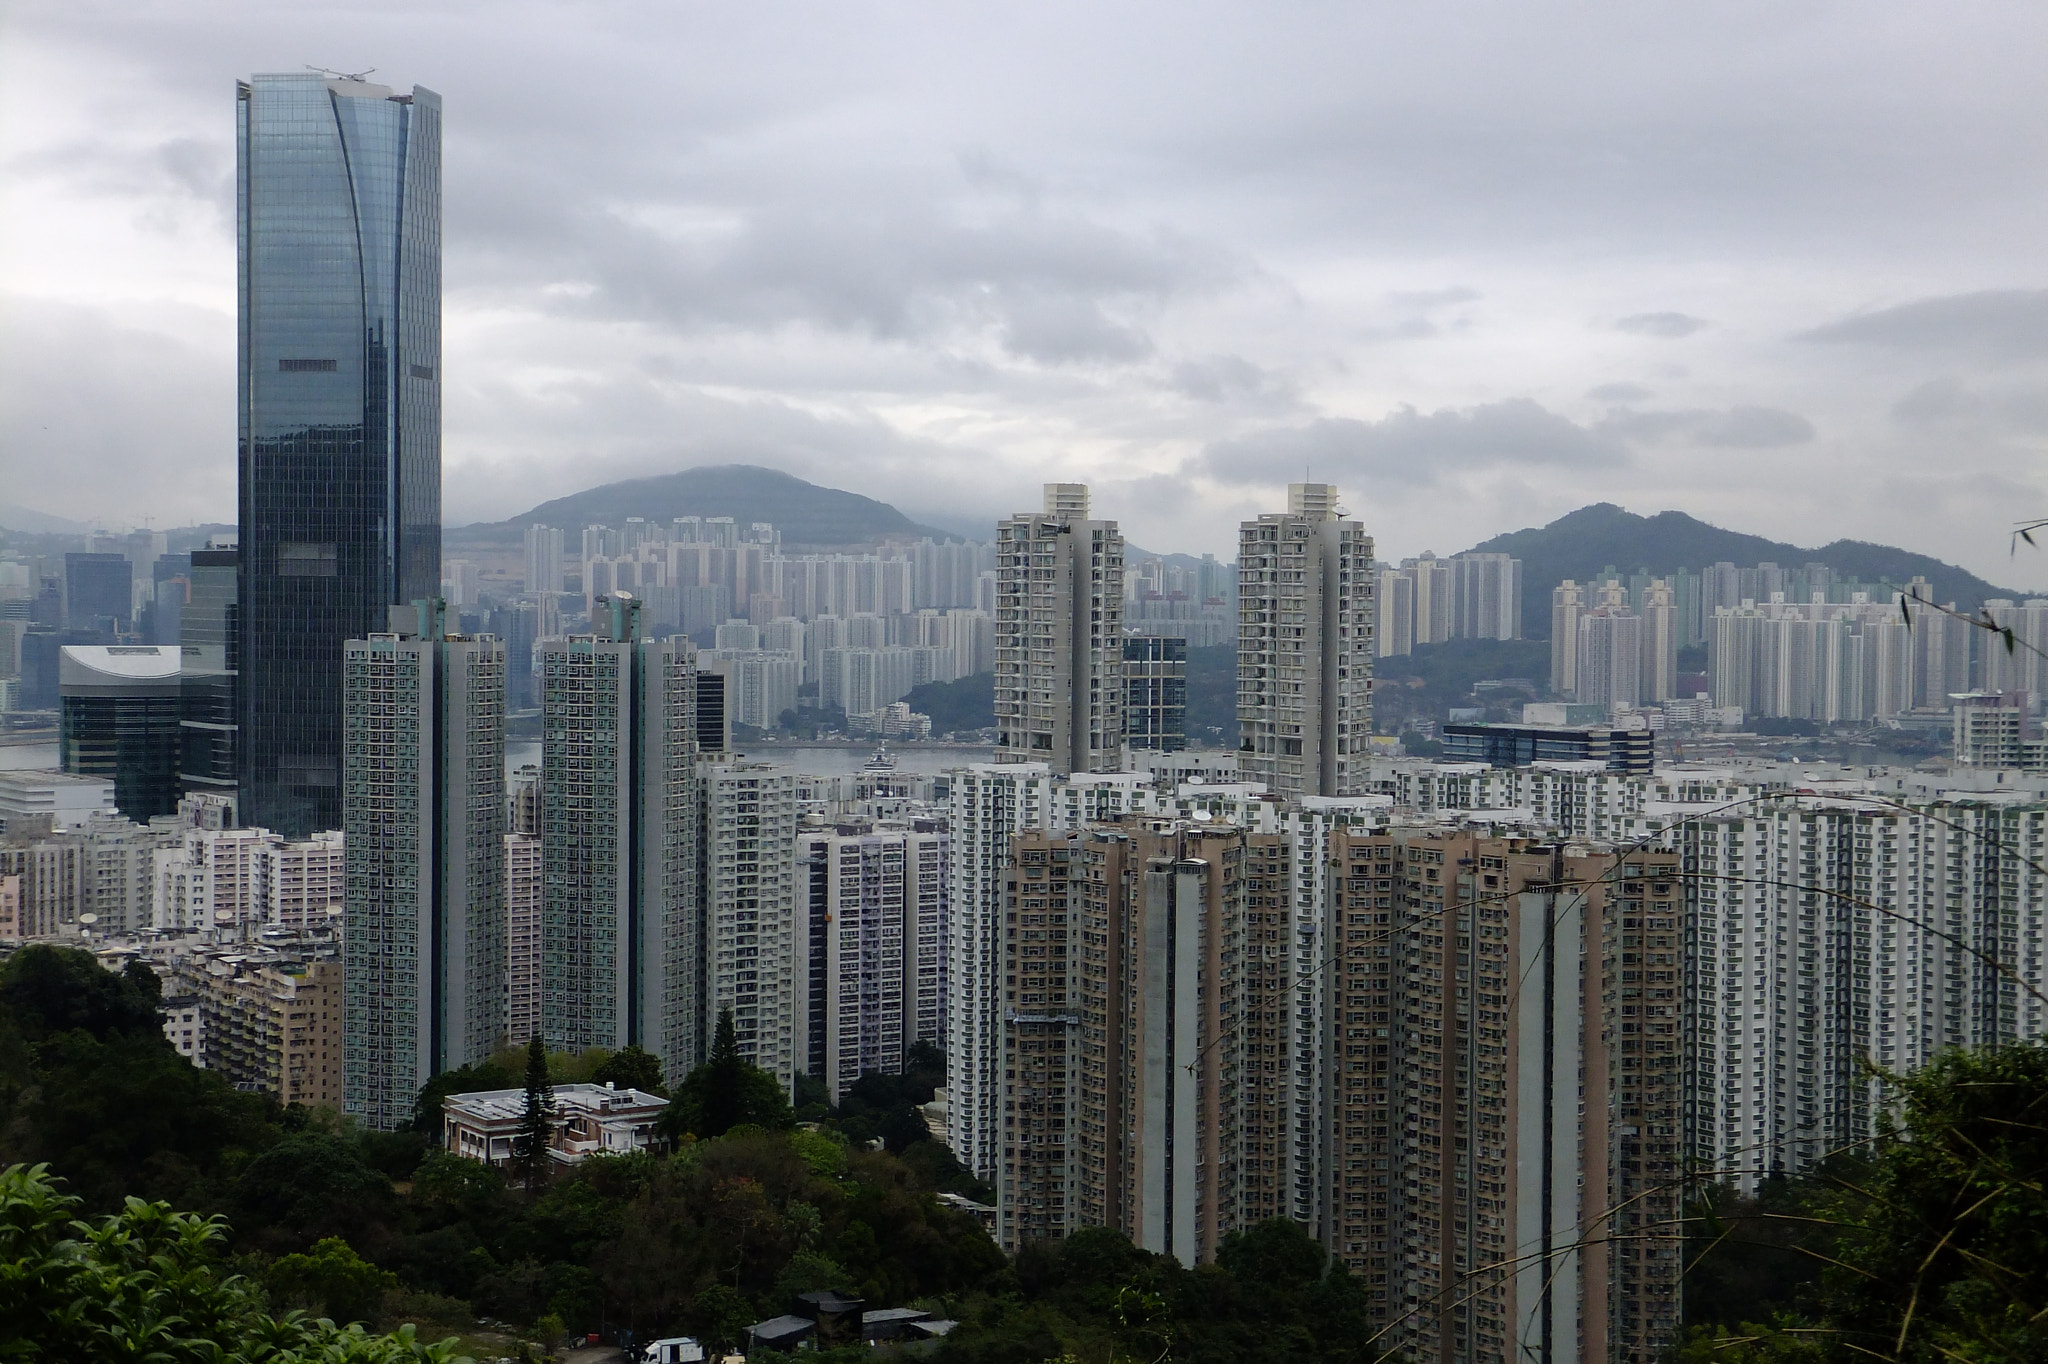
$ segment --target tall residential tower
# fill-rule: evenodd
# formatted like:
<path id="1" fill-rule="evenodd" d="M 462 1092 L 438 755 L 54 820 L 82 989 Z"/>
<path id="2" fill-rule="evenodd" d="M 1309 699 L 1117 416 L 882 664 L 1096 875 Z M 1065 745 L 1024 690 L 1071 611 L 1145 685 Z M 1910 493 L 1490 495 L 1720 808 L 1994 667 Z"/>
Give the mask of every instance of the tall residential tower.
<path id="1" fill-rule="evenodd" d="M 994 681 L 999 762 L 1046 762 L 1056 775 L 1118 769 L 1124 738 L 1124 706 L 1122 613 L 1124 541 L 1114 521 L 1089 520 L 1088 488 L 1081 484 L 1046 484 L 1044 512 L 1018 514 L 997 524 L 998 600 Z"/>
<path id="2" fill-rule="evenodd" d="M 680 1077 L 700 1057 L 705 944 L 699 891 L 697 774 L 699 703 L 694 649 L 686 636 L 658 642 L 644 637 L 638 601 L 620 592 L 601 601 L 596 634 L 544 641 L 539 647 L 543 690 L 543 748 L 540 825 L 542 867 L 540 1025 L 547 1045 L 567 1050 L 638 1045 L 659 1057 L 667 1074 Z"/>
<path id="3" fill-rule="evenodd" d="M 342 660 L 345 641 L 383 631 L 389 606 L 438 596 L 440 543 L 440 98 L 422 87 L 404 95 L 363 80 L 308 72 L 256 76 L 238 85 L 238 219 L 239 709 L 241 820 L 298 838 L 341 824 Z"/>
<path id="4" fill-rule="evenodd" d="M 505 1039 L 505 904 L 504 647 L 490 636 L 467 638 L 446 633 L 443 602 L 435 599 L 390 611 L 393 630 L 346 642 L 341 681 L 344 699 L 343 762 L 344 899 L 343 1096 L 344 1108 L 370 1127 L 389 1129 L 409 1122 L 419 1088 L 435 1074 L 486 1059 Z"/>
<path id="5" fill-rule="evenodd" d="M 1290 484 L 1288 513 L 1266 515 L 1241 524 L 1239 566 L 1238 716 L 1241 736 L 1239 772 L 1287 797 L 1361 795 L 1371 731 L 1371 682 L 1374 622 L 1373 542 L 1359 522 L 1341 519 L 1335 487 L 1323 484 Z"/>

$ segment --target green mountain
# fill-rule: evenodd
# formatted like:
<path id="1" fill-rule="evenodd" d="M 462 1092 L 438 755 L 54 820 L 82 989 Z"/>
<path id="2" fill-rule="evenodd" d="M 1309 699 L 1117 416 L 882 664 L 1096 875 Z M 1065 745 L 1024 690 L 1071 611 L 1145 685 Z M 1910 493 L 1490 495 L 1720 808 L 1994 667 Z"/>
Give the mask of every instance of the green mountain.
<path id="1" fill-rule="evenodd" d="M 2029 595 L 1996 586 L 1952 564 L 1895 547 L 1846 539 L 1811 550 L 1717 527 L 1680 512 L 1665 511 L 1646 518 L 1605 502 L 1576 510 L 1547 525 L 1504 534 L 1475 546 L 1472 552 L 1505 553 L 1523 560 L 1523 628 L 1528 638 L 1548 638 L 1551 588 L 1564 579 L 1586 582 L 1610 565 L 1625 574 L 1643 569 L 1658 574 L 1683 568 L 1695 571 L 1722 560 L 1747 568 L 1766 561 L 1788 569 L 1811 563 L 1824 563 L 1840 575 L 1875 585 L 1900 585 L 1919 575 L 1932 584 L 1937 602 L 1955 602 L 1963 611 L 1974 612 L 1984 599 Z"/>
<path id="2" fill-rule="evenodd" d="M 446 531 L 443 538 L 452 547 L 514 542 L 525 527 L 536 523 L 564 528 L 573 536 L 589 524 L 619 527 L 631 516 L 664 523 L 679 516 L 730 517 L 742 525 L 767 521 L 777 526 L 787 546 L 841 546 L 870 543 L 886 536 L 960 538 L 915 522 L 886 503 L 846 491 L 823 487 L 776 470 L 746 464 L 701 467 L 609 484 L 548 501 L 505 522 L 476 524 Z"/>

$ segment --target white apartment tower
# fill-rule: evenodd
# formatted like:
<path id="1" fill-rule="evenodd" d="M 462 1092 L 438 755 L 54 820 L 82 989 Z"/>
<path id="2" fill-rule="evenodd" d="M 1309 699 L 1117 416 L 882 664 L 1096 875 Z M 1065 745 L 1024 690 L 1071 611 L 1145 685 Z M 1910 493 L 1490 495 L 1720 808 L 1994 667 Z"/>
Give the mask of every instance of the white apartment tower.
<path id="1" fill-rule="evenodd" d="M 1373 542 L 1359 522 L 1341 519 L 1331 484 L 1290 484 L 1288 513 L 1264 515 L 1241 525 L 1239 563 L 1238 716 L 1241 736 L 1240 773 L 1284 796 L 1342 796 L 1362 793 L 1370 737 L 1374 609 Z"/>
<path id="2" fill-rule="evenodd" d="M 1055 780 L 1045 763 L 975 764 L 953 775 L 949 822 L 951 845 L 949 923 L 946 937 L 947 1005 L 946 1037 L 949 1128 L 948 1139 L 957 1159 L 980 1179 L 993 1179 L 1000 1166 L 1001 992 L 1005 873 L 1012 836 L 1025 829 L 1050 827 Z"/>
<path id="3" fill-rule="evenodd" d="M 698 888 L 696 799 L 697 707 L 695 652 L 687 638 L 644 639 L 637 600 L 617 593 L 599 602 L 598 632 L 540 644 L 544 723 L 540 836 L 544 881 L 541 914 L 541 1034 L 549 1046 L 574 1051 L 639 1045 L 659 1057 L 667 1075 L 682 1075 L 703 1053 L 703 916 Z"/>
<path id="4" fill-rule="evenodd" d="M 759 762 L 735 761 L 703 766 L 702 899 L 705 934 L 705 995 L 699 1026 L 709 1039 L 722 1009 L 732 1009 L 739 1054 L 787 1085 L 804 1066 L 808 990 L 804 956 L 799 953 L 801 897 L 798 884 L 798 810 L 794 772 L 789 769 Z"/>
<path id="5" fill-rule="evenodd" d="M 1046 484 L 1044 511 L 1018 514 L 997 524 L 998 607 L 995 628 L 995 708 L 1000 761 L 1047 763 L 1056 774 L 1114 769 L 1120 761 L 1123 738 L 1122 629 L 1124 541 L 1114 521 L 1089 520 L 1088 488 L 1082 484 Z"/>
<path id="6" fill-rule="evenodd" d="M 900 1073 L 906 1049 L 916 1042 L 943 1044 L 947 834 L 934 828 L 852 826 L 805 833 L 799 853 L 807 868 L 811 979 L 808 1069 L 824 1079 L 836 1103 L 845 1088 L 866 1072 Z"/>
<path id="7" fill-rule="evenodd" d="M 462 637 L 446 633 L 443 602 L 428 600 L 390 610 L 393 630 L 346 643 L 343 664 L 343 809 L 345 857 L 343 960 L 343 1108 L 370 1127 L 390 1130 L 410 1120 L 419 1087 L 437 1073 L 487 1059 L 504 1035 L 505 911 L 504 645 L 490 636 Z"/>
<path id="8" fill-rule="evenodd" d="M 564 590 L 564 538 L 562 529 L 537 524 L 527 527 L 524 539 L 524 588 L 527 594 L 559 593 Z"/>

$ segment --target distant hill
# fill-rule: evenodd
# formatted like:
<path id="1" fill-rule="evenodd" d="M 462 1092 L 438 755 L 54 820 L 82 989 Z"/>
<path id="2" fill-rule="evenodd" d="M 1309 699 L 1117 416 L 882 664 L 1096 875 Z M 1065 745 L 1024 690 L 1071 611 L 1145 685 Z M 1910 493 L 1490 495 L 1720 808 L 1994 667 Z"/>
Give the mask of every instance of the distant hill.
<path id="1" fill-rule="evenodd" d="M 1474 547 L 1473 552 L 1505 553 L 1523 560 L 1523 627 L 1528 638 L 1548 638 L 1551 589 L 1566 578 L 1585 582 L 1609 565 L 1626 574 L 1642 569 L 1658 574 L 1682 568 L 1694 570 L 1725 560 L 1744 568 L 1768 561 L 1786 569 L 1822 562 L 1839 574 L 1869 583 L 1902 584 L 1918 575 L 1933 585 L 1936 600 L 1973 613 L 1984 599 L 2029 595 L 1988 583 L 1965 570 L 1930 557 L 1894 547 L 1846 539 L 1812 550 L 1720 528 L 1679 512 L 1668 510 L 1647 518 L 1605 502 L 1576 510 L 1545 526 L 1500 535 Z"/>
<path id="2" fill-rule="evenodd" d="M 515 539 L 527 526 L 538 523 L 577 533 L 587 525 L 621 526 L 631 516 L 664 523 L 680 516 L 731 517 L 742 525 L 766 521 L 778 526 L 785 544 L 795 546 L 838 546 L 869 543 L 888 535 L 947 539 L 959 536 L 915 522 L 886 503 L 846 491 L 822 487 L 773 469 L 744 465 L 702 467 L 605 485 L 546 502 L 505 522 L 476 524 L 444 531 L 444 542 L 452 546 L 493 544 Z"/>
<path id="3" fill-rule="evenodd" d="M 16 504 L 0 501 L 0 528 L 27 534 L 55 534 L 82 533 L 90 529 L 87 524 L 70 520 Z"/>

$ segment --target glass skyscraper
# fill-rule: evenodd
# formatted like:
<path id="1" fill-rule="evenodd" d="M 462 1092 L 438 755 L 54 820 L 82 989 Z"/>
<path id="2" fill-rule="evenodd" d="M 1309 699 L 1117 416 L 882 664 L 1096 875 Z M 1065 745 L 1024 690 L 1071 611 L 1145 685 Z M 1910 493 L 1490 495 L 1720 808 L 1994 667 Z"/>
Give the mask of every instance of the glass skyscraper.
<path id="1" fill-rule="evenodd" d="M 360 79 L 309 72 L 256 76 L 238 85 L 239 449 L 239 780 L 241 820 L 297 838 L 341 825 L 342 666 L 345 641 L 386 629 L 389 606 L 438 595 L 440 572 L 440 98 L 422 87 L 404 95 Z"/>

